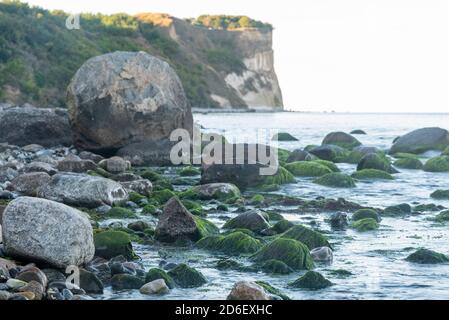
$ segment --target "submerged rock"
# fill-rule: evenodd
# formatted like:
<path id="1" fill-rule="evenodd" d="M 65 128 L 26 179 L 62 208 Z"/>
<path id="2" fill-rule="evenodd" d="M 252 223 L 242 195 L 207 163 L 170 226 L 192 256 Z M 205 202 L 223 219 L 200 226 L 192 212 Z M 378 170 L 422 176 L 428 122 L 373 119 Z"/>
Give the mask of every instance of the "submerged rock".
<path id="1" fill-rule="evenodd" d="M 295 270 L 312 269 L 314 265 L 309 250 L 306 245 L 298 241 L 291 239 L 279 238 L 266 245 L 258 252 L 252 257 L 253 260 L 259 262 L 265 262 L 269 260 L 277 260 L 281 261 L 290 267 Z"/>
<path id="2" fill-rule="evenodd" d="M 352 135 L 366 135 L 366 132 L 363 130 L 360 129 L 356 129 L 352 131 L 349 133 Z"/>
<path id="3" fill-rule="evenodd" d="M 440 200 L 449 200 L 449 190 L 437 190 L 431 194 L 431 198 L 432 198 Z"/>
<path id="4" fill-rule="evenodd" d="M 343 212 L 337 212 L 332 214 L 329 220 L 330 223 L 332 228 L 337 228 L 337 229 L 341 228 L 345 228 L 348 224 L 348 217 L 347 213 Z"/>
<path id="5" fill-rule="evenodd" d="M 318 177 L 334 172 L 330 168 L 318 162 L 312 161 L 302 161 L 300 162 L 294 162 L 286 164 L 285 168 L 295 176 L 306 177 Z"/>
<path id="6" fill-rule="evenodd" d="M 37 144 L 48 147 L 63 145 L 68 146 L 72 144 L 72 135 L 69 124 L 67 112 L 65 109 L 36 108 L 31 106 L 22 106 L 24 107 L 0 108 L 0 142 L 7 142 L 14 145 L 23 146 L 33 144 Z"/>
<path id="7" fill-rule="evenodd" d="M 259 232 L 270 227 L 270 225 L 261 211 L 255 210 L 250 211 L 246 212 L 240 214 L 236 217 L 226 222 L 223 228 L 228 229 L 247 229 L 255 232 Z"/>
<path id="8" fill-rule="evenodd" d="M 320 233 L 301 225 L 296 225 L 288 230 L 282 234 L 281 238 L 293 239 L 298 241 L 304 244 L 311 250 L 320 247 L 331 247 L 326 237 Z"/>
<path id="9" fill-rule="evenodd" d="M 53 176 L 49 183 L 38 190 L 38 196 L 44 198 L 59 202 L 62 202 L 70 205 L 81 206 L 92 208 L 98 207 L 104 205 L 111 205 L 120 204 L 124 202 L 128 199 L 128 194 L 124 188 L 118 183 L 112 180 L 100 177 L 71 173 L 61 173 Z"/>
<path id="10" fill-rule="evenodd" d="M 195 269 L 190 267 L 185 264 L 181 264 L 176 267 L 168 272 L 168 275 L 170 275 L 178 286 L 182 288 L 195 288 L 204 285 L 207 281 L 203 274 Z"/>
<path id="11" fill-rule="evenodd" d="M 362 169 L 364 170 L 357 171 L 352 174 L 351 177 L 358 180 L 394 180 L 395 178 L 390 174 L 384 171 L 373 169 Z"/>
<path id="12" fill-rule="evenodd" d="M 368 218 L 372 218 L 378 222 L 382 221 L 379 215 L 375 210 L 371 209 L 358 209 L 353 215 L 351 219 L 353 220 L 351 221 L 356 221 Z"/>
<path id="13" fill-rule="evenodd" d="M 350 225 L 359 232 L 373 231 L 379 228 L 378 222 L 375 219 L 371 218 L 366 218 L 359 220 L 355 221 Z"/>
<path id="14" fill-rule="evenodd" d="M 401 158 L 403 159 L 399 159 L 394 162 L 394 166 L 395 166 L 399 168 L 415 170 L 419 170 L 423 169 L 424 166 L 422 162 L 418 159 L 412 158 Z"/>
<path id="15" fill-rule="evenodd" d="M 83 64 L 72 79 L 68 88 L 67 101 L 72 129 L 75 136 L 75 144 L 82 149 L 93 150 L 116 150 L 131 144 L 146 141 L 155 141 L 168 139 L 172 131 L 180 128 L 184 128 L 191 132 L 193 124 L 191 111 L 181 83 L 175 72 L 167 63 L 144 52 L 118 52 L 93 57 Z"/>
<path id="16" fill-rule="evenodd" d="M 265 273 L 272 274 L 277 274 L 284 275 L 289 274 L 294 272 L 295 271 L 283 262 L 278 260 L 274 260 L 269 260 L 263 263 L 263 264 L 261 268 Z"/>
<path id="17" fill-rule="evenodd" d="M 356 187 L 356 185 L 354 181 L 351 177 L 341 173 L 331 173 L 323 176 L 315 180 L 314 179 L 314 183 L 325 186 L 329 187 L 342 188 L 352 188 Z"/>
<path id="18" fill-rule="evenodd" d="M 449 172 L 449 156 L 438 156 L 440 157 L 435 157 L 428 160 L 423 167 L 424 171 L 431 172 Z"/>
<path id="19" fill-rule="evenodd" d="M 432 264 L 445 263 L 449 262 L 449 257 L 443 254 L 430 250 L 422 248 L 413 253 L 406 258 L 407 261 L 420 264 Z"/>
<path id="20" fill-rule="evenodd" d="M 373 169 L 377 170 L 384 171 L 391 174 L 396 173 L 398 173 L 398 171 L 392 167 L 392 166 L 388 158 L 385 156 L 378 154 L 370 153 L 362 158 L 358 164 L 357 167 L 357 171 L 360 171 L 366 169 Z"/>
<path id="21" fill-rule="evenodd" d="M 343 161 L 345 162 L 353 164 L 358 164 L 363 157 L 369 154 L 379 154 L 383 156 L 384 154 L 381 150 L 375 147 L 371 147 L 365 146 L 361 146 L 355 147 L 348 155 L 346 159 Z"/>
<path id="22" fill-rule="evenodd" d="M 307 271 L 304 275 L 295 281 L 288 285 L 295 288 L 299 288 L 313 290 L 318 290 L 323 289 L 329 287 L 333 285 L 333 283 L 328 280 L 321 275 L 320 273 L 313 271 Z"/>
<path id="23" fill-rule="evenodd" d="M 449 144 L 449 133 L 446 129 L 435 128 L 425 128 L 416 130 L 409 133 L 399 138 L 393 145 L 390 150 L 390 154 L 400 153 L 398 152 L 407 153 L 419 154 L 431 150 L 444 150 Z"/>
<path id="24" fill-rule="evenodd" d="M 362 144 L 354 137 L 349 134 L 342 132 L 332 132 L 327 135 L 323 140 L 322 145 L 336 145 L 343 148 L 350 149 L 351 149 L 360 145 Z"/>
<path id="25" fill-rule="evenodd" d="M 232 255 L 236 256 L 244 254 L 251 254 L 256 252 L 262 248 L 263 244 L 258 240 L 249 235 L 239 231 L 237 231 L 225 236 L 220 235 L 218 236 L 211 236 L 204 238 L 197 242 L 198 248 L 217 251 L 228 255 Z"/>
<path id="26" fill-rule="evenodd" d="M 167 285 L 169 289 L 173 289 L 175 287 L 175 283 L 172 277 L 167 273 L 163 270 L 158 268 L 151 268 L 147 273 L 145 278 L 145 282 L 147 283 L 160 279 L 164 280 L 165 284 Z"/>
<path id="27" fill-rule="evenodd" d="M 33 261 L 44 262 L 61 268 L 70 265 L 80 265 L 89 262 L 94 255 L 93 231 L 88 219 L 79 211 L 59 203 L 42 199 L 24 197 L 20 197 L 9 204 L 4 212 L 2 225 L 5 249 L 9 255 Z"/>
<path id="28" fill-rule="evenodd" d="M 242 300 L 257 301 L 270 300 L 270 298 L 262 287 L 254 282 L 244 281 L 240 281 L 235 284 L 227 298 L 227 300 Z"/>
<path id="29" fill-rule="evenodd" d="M 337 163 L 340 162 L 344 162 L 347 157 L 349 152 L 345 149 L 336 145 L 321 145 L 323 146 L 314 147 L 307 151 L 311 153 L 311 154 L 323 160 L 325 160 Z"/>
<path id="30" fill-rule="evenodd" d="M 406 204 L 402 204 L 386 207 L 382 212 L 382 216 L 394 216 L 410 214 L 412 213 L 412 207 L 408 204 L 404 203 Z"/>

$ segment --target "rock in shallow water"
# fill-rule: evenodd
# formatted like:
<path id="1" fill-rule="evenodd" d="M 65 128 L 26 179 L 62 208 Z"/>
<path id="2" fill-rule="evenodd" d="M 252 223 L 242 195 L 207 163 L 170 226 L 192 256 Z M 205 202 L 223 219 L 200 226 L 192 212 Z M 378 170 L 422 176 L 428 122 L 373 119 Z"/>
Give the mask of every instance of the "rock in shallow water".
<path id="1" fill-rule="evenodd" d="M 38 196 L 42 198 L 77 206 L 83 206 L 93 208 L 103 205 L 111 205 L 123 203 L 128 199 L 128 193 L 120 184 L 112 180 L 100 177 L 71 173 L 62 173 L 54 175 L 49 183 L 43 187 L 38 192 Z"/>
<path id="2" fill-rule="evenodd" d="M 227 300 L 251 300 L 255 301 L 270 300 L 270 298 L 262 287 L 257 284 L 253 282 L 245 281 L 240 281 L 235 284 L 227 298 Z"/>
<path id="3" fill-rule="evenodd" d="M 413 131 L 399 138 L 393 145 L 390 150 L 390 154 L 400 153 L 410 153 L 417 154 L 425 152 L 429 150 L 444 150 L 449 144 L 449 132 L 446 130 L 441 128 L 437 128 L 424 128 Z"/>
<path id="4" fill-rule="evenodd" d="M 172 131 L 179 128 L 185 128 L 191 132 L 193 123 L 191 111 L 179 78 L 171 67 L 167 63 L 144 52 L 115 52 L 92 58 L 85 62 L 72 79 L 68 89 L 68 105 L 70 120 L 75 137 L 75 144 L 83 149 L 92 150 L 115 150 L 128 145 L 144 141 L 154 141 L 168 139 Z"/>
<path id="5" fill-rule="evenodd" d="M 3 215 L 3 233 L 5 249 L 9 255 L 28 260 L 44 262 L 62 268 L 71 265 L 79 265 L 91 261 L 94 254 L 93 231 L 88 219 L 79 211 L 59 203 L 43 199 L 21 197 L 8 204 Z"/>
<path id="6" fill-rule="evenodd" d="M 140 293 L 149 295 L 156 294 L 165 294 L 169 292 L 169 288 L 168 287 L 163 279 L 158 279 L 146 284 L 140 288 Z"/>

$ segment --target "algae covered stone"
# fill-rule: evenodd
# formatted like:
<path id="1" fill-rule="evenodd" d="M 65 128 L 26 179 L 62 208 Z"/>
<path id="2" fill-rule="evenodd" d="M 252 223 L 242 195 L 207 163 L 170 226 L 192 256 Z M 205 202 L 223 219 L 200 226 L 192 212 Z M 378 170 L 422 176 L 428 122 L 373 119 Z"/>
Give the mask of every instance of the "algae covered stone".
<path id="1" fill-rule="evenodd" d="M 212 236 L 204 238 L 197 242 L 197 246 L 202 249 L 215 250 L 229 255 L 233 255 L 252 254 L 256 252 L 262 248 L 262 243 L 258 240 L 249 235 L 239 231 L 231 233 L 225 236 Z"/>
<path id="2" fill-rule="evenodd" d="M 421 248 L 407 257 L 406 260 L 410 262 L 421 264 L 434 264 L 445 263 L 449 262 L 449 257 L 446 255 L 430 250 L 422 248 Z"/>
<path id="3" fill-rule="evenodd" d="M 272 274 L 278 274 L 285 275 L 294 272 L 294 270 L 288 266 L 288 265 L 281 261 L 272 259 L 274 260 L 269 260 L 263 263 L 262 267 L 261 268 L 265 273 Z"/>
<path id="4" fill-rule="evenodd" d="M 448 200 L 449 198 L 449 190 L 437 190 L 431 194 L 431 198 L 437 199 L 440 200 Z"/>
<path id="5" fill-rule="evenodd" d="M 379 170 L 375 169 L 362 169 L 364 170 L 357 171 L 352 174 L 351 177 L 355 179 L 362 180 L 394 180 L 394 177 L 390 174 L 384 171 Z"/>
<path id="6" fill-rule="evenodd" d="M 412 208 L 409 204 L 405 203 L 403 204 L 402 204 L 390 206 L 386 208 L 382 211 L 382 216 L 394 216 L 410 214 L 412 212 Z"/>
<path id="7" fill-rule="evenodd" d="M 321 145 L 336 145 L 343 148 L 350 149 L 361 145 L 360 141 L 359 141 L 354 137 L 344 132 L 332 132 L 327 135 L 323 140 Z"/>
<path id="8" fill-rule="evenodd" d="M 298 139 L 290 134 L 286 132 L 280 132 L 276 134 L 272 137 L 272 140 L 277 141 L 298 141 Z"/>
<path id="9" fill-rule="evenodd" d="M 449 172 L 449 156 L 439 156 L 430 159 L 425 163 L 424 167 L 424 171 L 429 172 Z"/>
<path id="10" fill-rule="evenodd" d="M 313 271 L 308 271 L 301 277 L 295 281 L 289 284 L 290 287 L 297 288 L 313 290 L 318 290 L 323 289 L 329 287 L 333 285 L 333 283 L 325 278 L 324 276 L 317 272 Z"/>
<path id="11" fill-rule="evenodd" d="M 94 234 L 95 251 L 95 255 L 106 259 L 110 259 L 121 255 L 130 260 L 136 258 L 129 235 L 127 233 L 120 231 L 105 231 Z"/>
<path id="12" fill-rule="evenodd" d="M 308 247 L 302 243 L 298 241 L 291 239 L 279 238 L 266 245 L 253 256 L 252 259 L 257 262 L 265 262 L 271 260 L 278 260 L 284 263 L 294 270 L 308 270 L 313 268 L 314 266 Z"/>
<path id="13" fill-rule="evenodd" d="M 331 247 L 326 237 L 322 235 L 322 234 L 318 232 L 308 228 L 302 225 L 296 225 L 291 228 L 281 235 L 282 238 L 293 239 L 298 241 L 304 244 L 311 250 L 315 248 L 322 247 Z"/>
<path id="14" fill-rule="evenodd" d="M 356 185 L 354 181 L 350 176 L 340 173 L 331 173 L 323 176 L 319 178 L 314 180 L 314 183 L 325 186 L 329 187 L 342 188 L 352 188 L 356 187 Z"/>
<path id="15" fill-rule="evenodd" d="M 250 230 L 254 232 L 259 232 L 270 227 L 270 226 L 264 215 L 261 211 L 255 210 L 245 212 L 230 220 L 226 222 L 223 228 L 226 229 L 246 229 Z"/>
<path id="16" fill-rule="evenodd" d="M 351 225 L 353 228 L 360 232 L 372 231 L 378 229 L 379 227 L 378 223 L 375 219 L 371 218 L 363 218 L 365 219 L 358 220 L 353 222 Z"/>
<path id="17" fill-rule="evenodd" d="M 423 169 L 424 166 L 422 162 L 418 159 L 414 158 L 401 158 L 403 159 L 399 159 L 394 162 L 394 166 L 395 166 L 399 168 L 415 170 L 419 170 Z"/>
<path id="18" fill-rule="evenodd" d="M 371 218 L 377 221 L 378 223 L 381 220 L 378 214 L 375 210 L 371 209 L 358 209 L 353 215 L 351 219 L 354 221 L 363 220 L 361 219 Z"/>
<path id="19" fill-rule="evenodd" d="M 443 223 L 444 222 L 445 222 L 449 221 L 449 210 L 447 210 L 440 212 L 434 219 L 435 221 Z"/>
<path id="20" fill-rule="evenodd" d="M 168 288 L 173 289 L 175 285 L 175 283 L 171 276 L 165 271 L 161 269 L 157 268 L 151 268 L 146 274 L 145 278 L 145 282 L 148 283 L 159 279 L 163 279 L 168 287 Z"/>
<path id="21" fill-rule="evenodd" d="M 168 275 L 173 278 L 174 282 L 181 288 L 192 288 L 199 287 L 207 283 L 207 281 L 203 274 L 197 270 L 185 264 L 181 264 L 176 267 L 168 272 Z"/>
<path id="22" fill-rule="evenodd" d="M 300 162 L 296 162 L 285 164 L 285 168 L 295 176 L 306 177 L 319 177 L 327 174 L 332 173 L 332 170 L 326 166 L 320 163 L 313 161 L 302 161 Z"/>
<path id="23" fill-rule="evenodd" d="M 397 173 L 397 170 L 393 168 L 389 159 L 384 155 L 377 153 L 370 153 L 363 157 L 360 161 L 357 166 L 357 171 L 360 171 L 366 169 L 374 169 L 387 172 L 388 173 Z"/>

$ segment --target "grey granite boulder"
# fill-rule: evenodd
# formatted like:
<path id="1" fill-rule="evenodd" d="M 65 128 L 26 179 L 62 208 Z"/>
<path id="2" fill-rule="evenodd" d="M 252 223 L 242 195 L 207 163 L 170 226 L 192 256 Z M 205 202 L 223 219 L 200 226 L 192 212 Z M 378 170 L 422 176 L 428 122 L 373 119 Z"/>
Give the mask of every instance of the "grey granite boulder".
<path id="1" fill-rule="evenodd" d="M 72 265 L 80 265 L 91 261 L 95 251 L 93 239 L 93 231 L 89 221 L 82 212 L 62 204 L 43 199 L 24 197 L 20 197 L 9 204 L 5 210 L 2 223 L 3 231 L 3 238 L 5 249 L 8 255 L 24 260 L 47 263 L 60 268 Z"/>
<path id="2" fill-rule="evenodd" d="M 128 145 L 145 141 L 155 141 L 168 139 L 172 131 L 179 128 L 185 128 L 191 132 L 193 125 L 191 110 L 180 81 L 174 70 L 165 62 L 144 52 L 115 52 L 91 58 L 83 64 L 72 79 L 68 88 L 67 99 L 70 121 L 74 134 L 75 145 L 82 149 L 104 151 L 117 150 Z"/>
<path id="3" fill-rule="evenodd" d="M 444 150 L 449 144 L 449 133 L 446 129 L 439 128 L 433 127 L 435 128 L 424 128 L 413 131 L 403 136 L 396 140 L 390 150 L 390 154 L 400 153 L 412 153 L 417 154 L 425 152 L 429 150 Z"/>
<path id="4" fill-rule="evenodd" d="M 49 183 L 38 190 L 37 196 L 43 198 L 76 206 L 94 208 L 104 205 L 110 205 L 119 204 L 128 200 L 128 193 L 119 183 L 112 180 L 101 177 L 72 173 L 60 173 L 53 176 Z"/>

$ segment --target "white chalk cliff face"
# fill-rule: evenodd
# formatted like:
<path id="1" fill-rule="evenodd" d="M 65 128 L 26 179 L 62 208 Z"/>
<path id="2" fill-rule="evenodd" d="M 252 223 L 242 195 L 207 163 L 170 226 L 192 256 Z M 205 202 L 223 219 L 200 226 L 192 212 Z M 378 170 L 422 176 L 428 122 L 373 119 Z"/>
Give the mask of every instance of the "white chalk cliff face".
<path id="1" fill-rule="evenodd" d="M 282 109 L 283 105 L 282 94 L 274 68 L 274 53 L 271 47 L 272 43 L 272 32 L 244 31 L 239 35 L 240 41 L 246 41 L 248 45 L 255 40 L 254 48 L 246 48 L 245 57 L 243 61 L 247 69 L 241 74 L 234 73 L 228 74 L 225 78 L 227 85 L 233 88 L 239 96 L 250 108 L 257 109 L 267 108 L 272 109 Z M 223 107 L 231 107 L 228 105 L 222 104 Z"/>
<path id="2" fill-rule="evenodd" d="M 216 30 L 195 26 L 174 17 L 170 17 L 170 23 L 160 27 L 172 40 L 176 41 L 183 51 L 188 53 L 192 59 L 198 61 L 207 72 L 205 81 L 208 85 L 210 100 L 215 102 L 215 106 L 210 107 L 232 108 L 282 110 L 283 106 L 282 94 L 274 67 L 274 52 L 272 46 L 273 31 L 269 30 L 254 29 L 224 30 Z M 231 72 L 225 70 L 207 60 L 205 52 L 224 49 L 232 52 L 235 58 L 244 65 L 243 70 Z"/>

